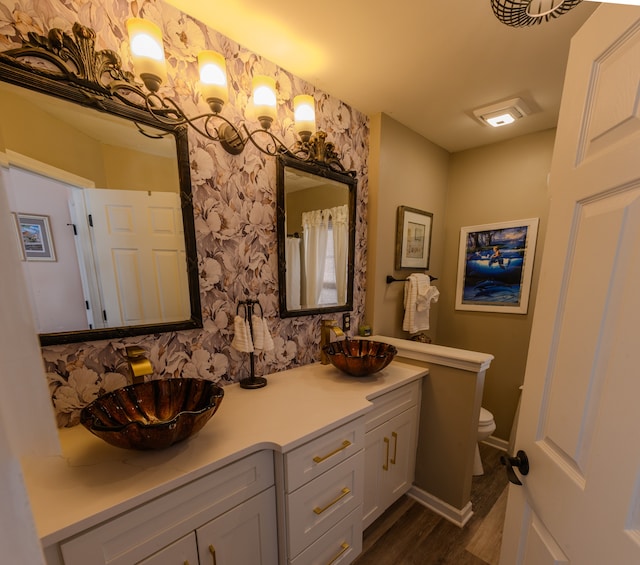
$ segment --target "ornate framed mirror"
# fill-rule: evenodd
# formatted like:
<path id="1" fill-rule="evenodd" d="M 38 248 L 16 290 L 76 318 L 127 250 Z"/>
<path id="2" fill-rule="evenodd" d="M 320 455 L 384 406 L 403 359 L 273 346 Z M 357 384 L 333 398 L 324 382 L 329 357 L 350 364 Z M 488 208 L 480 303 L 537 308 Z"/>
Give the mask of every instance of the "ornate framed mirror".
<path id="1" fill-rule="evenodd" d="M 16 226 L 16 236 L 34 316 L 42 345 L 109 339 L 202 327 L 188 144 L 186 127 L 160 123 L 145 109 L 140 89 L 130 74 L 122 71 L 117 53 L 108 50 L 94 51 L 95 32 L 76 23 L 71 33 L 53 28 L 46 37 L 31 33 L 21 48 L 0 52 L 0 156 L 4 157 L 0 171 Z M 39 261 L 34 251 L 46 243 L 55 251 L 55 260 Z M 47 233 L 43 233 L 32 218 L 46 217 Z"/>
<path id="2" fill-rule="evenodd" d="M 349 311 L 353 309 L 353 294 L 357 182 L 354 171 L 344 171 L 331 143 L 325 143 L 325 133 L 319 132 L 310 141 L 317 147 L 305 148 L 310 159 L 303 161 L 283 155 L 279 156 L 277 166 L 277 231 L 279 272 L 279 305 L 281 317 L 290 317 Z"/>

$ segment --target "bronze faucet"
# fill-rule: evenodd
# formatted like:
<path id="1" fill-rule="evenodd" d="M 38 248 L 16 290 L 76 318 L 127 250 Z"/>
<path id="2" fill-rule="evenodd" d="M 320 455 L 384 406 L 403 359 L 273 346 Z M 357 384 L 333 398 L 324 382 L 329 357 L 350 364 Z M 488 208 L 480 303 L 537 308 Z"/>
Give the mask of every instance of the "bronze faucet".
<path id="1" fill-rule="evenodd" d="M 126 355 L 131 373 L 132 383 L 134 384 L 144 382 L 144 376 L 153 374 L 153 368 L 150 361 L 145 357 L 146 351 L 138 346 L 128 346 L 126 349 Z"/>
<path id="2" fill-rule="evenodd" d="M 345 338 L 346 337 L 343 331 L 338 325 L 336 320 L 322 320 L 321 331 L 320 354 L 320 360 L 322 364 L 328 364 L 329 362 L 327 355 L 324 351 L 324 347 L 333 341 L 337 341 Z"/>

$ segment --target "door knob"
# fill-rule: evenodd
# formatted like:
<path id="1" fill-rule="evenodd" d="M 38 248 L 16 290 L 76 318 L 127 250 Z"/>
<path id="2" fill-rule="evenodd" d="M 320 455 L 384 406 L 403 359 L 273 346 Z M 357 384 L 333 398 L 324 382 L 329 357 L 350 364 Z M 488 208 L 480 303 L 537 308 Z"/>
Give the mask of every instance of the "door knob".
<path id="1" fill-rule="evenodd" d="M 525 451 L 519 450 L 515 457 L 500 456 L 500 461 L 502 465 L 506 466 L 507 475 L 510 482 L 517 485 L 522 485 L 522 483 L 517 476 L 513 468 L 516 467 L 523 476 L 526 476 L 529 472 L 529 461 Z"/>

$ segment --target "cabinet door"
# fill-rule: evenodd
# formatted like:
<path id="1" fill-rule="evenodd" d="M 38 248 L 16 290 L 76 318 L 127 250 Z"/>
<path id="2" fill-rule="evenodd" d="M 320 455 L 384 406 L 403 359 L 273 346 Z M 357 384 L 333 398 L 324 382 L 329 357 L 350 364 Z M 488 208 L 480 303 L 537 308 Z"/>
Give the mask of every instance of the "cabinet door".
<path id="1" fill-rule="evenodd" d="M 198 565 L 198 554 L 196 540 L 196 536 L 193 532 L 187 535 L 149 557 L 136 565 Z"/>
<path id="2" fill-rule="evenodd" d="M 383 474 L 387 472 L 384 468 L 387 455 L 387 451 L 390 447 L 387 435 L 387 429 L 388 425 L 382 425 L 365 434 L 365 439 L 364 462 L 365 460 L 363 499 L 363 529 L 367 528 L 381 513 L 387 497 L 383 491 Z M 383 441 L 386 436 L 388 441 Z"/>
<path id="3" fill-rule="evenodd" d="M 278 565 L 277 535 L 275 499 L 275 488 L 271 487 L 196 530 L 200 565 Z"/>
<path id="4" fill-rule="evenodd" d="M 393 502 L 410 489 L 414 479 L 417 431 L 417 405 L 385 422 L 365 435 L 365 464 L 363 518 L 363 529 L 367 527 L 389 507 Z"/>
<path id="5" fill-rule="evenodd" d="M 384 475 L 384 490 L 387 494 L 386 508 L 411 488 L 414 479 L 415 471 L 416 440 L 417 422 L 417 407 L 412 408 L 393 418 L 389 423 L 388 429 L 389 437 L 389 459 L 388 470 Z"/>

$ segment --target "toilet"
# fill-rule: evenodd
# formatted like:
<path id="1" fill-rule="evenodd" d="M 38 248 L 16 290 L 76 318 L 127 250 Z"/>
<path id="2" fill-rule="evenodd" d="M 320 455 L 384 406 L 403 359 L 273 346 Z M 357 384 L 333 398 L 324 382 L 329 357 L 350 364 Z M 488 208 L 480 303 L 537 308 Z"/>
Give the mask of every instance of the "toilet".
<path id="1" fill-rule="evenodd" d="M 493 414 L 489 411 L 482 407 L 481 406 L 480 411 L 478 427 L 477 442 L 483 441 L 490 436 L 495 431 L 496 427 Z M 483 475 L 484 473 L 482 462 L 480 455 L 478 444 L 476 442 L 475 455 L 473 469 L 473 476 Z"/>

